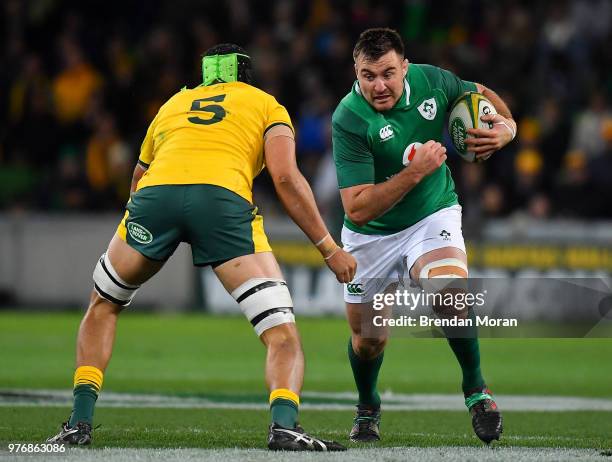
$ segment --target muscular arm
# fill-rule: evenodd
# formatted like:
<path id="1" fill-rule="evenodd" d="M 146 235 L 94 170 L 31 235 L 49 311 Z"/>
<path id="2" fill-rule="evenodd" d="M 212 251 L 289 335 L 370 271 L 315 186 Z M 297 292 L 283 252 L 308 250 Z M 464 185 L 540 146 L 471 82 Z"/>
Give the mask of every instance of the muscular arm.
<path id="1" fill-rule="evenodd" d="M 384 214 L 398 202 L 425 177 L 441 166 L 446 158 L 446 149 L 439 143 L 431 140 L 418 148 L 412 162 L 404 169 L 386 181 L 376 184 L 363 184 L 345 188 L 340 190 L 343 206 L 346 213 L 350 220 L 358 226 L 362 226 Z"/>
<path id="2" fill-rule="evenodd" d="M 495 108 L 498 114 L 499 114 L 513 123 L 513 127 L 516 132 L 516 123 L 514 120 L 510 110 L 507 105 L 496 92 L 481 84 L 476 83 L 477 91 L 482 94 L 489 99 Z"/>
<path id="3" fill-rule="evenodd" d="M 297 167 L 295 155 L 295 143 L 292 130 L 282 124 L 274 127 L 267 132 L 265 139 L 265 158 L 267 167 L 271 176 L 278 196 L 290 217 L 302 230 L 315 245 L 324 258 L 327 265 L 335 274 L 338 281 L 342 283 L 348 283 L 353 279 L 356 269 L 356 261 L 352 256 L 339 247 L 330 236 L 317 208 L 311 188 Z"/>
<path id="4" fill-rule="evenodd" d="M 287 213 L 313 243 L 317 243 L 329 233 L 320 215 L 310 186 L 297 167 L 295 155 L 295 143 L 291 130 L 285 126 L 278 126 L 271 129 L 265 139 L 265 157 L 266 165 L 274 184 L 276 192 Z M 336 248 L 335 243 L 331 250 L 324 248 L 319 249 L 324 256 Z"/>
<path id="5" fill-rule="evenodd" d="M 133 194 L 135 192 L 138 181 L 142 178 L 147 169 L 144 167 L 139 163 L 137 163 L 134 169 L 132 178 L 131 183 L 130 194 Z"/>
<path id="6" fill-rule="evenodd" d="M 382 215 L 390 209 L 398 202 L 412 189 L 417 185 L 420 180 L 415 172 L 409 168 L 405 168 L 398 174 L 383 183 L 375 184 L 363 184 L 341 189 L 340 192 L 344 209 L 349 219 L 358 226 L 362 226 Z"/>

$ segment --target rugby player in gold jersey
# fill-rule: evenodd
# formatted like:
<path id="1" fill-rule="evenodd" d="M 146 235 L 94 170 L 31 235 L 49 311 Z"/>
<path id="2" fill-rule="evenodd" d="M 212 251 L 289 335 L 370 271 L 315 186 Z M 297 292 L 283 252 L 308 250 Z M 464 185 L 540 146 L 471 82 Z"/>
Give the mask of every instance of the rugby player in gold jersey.
<path id="1" fill-rule="evenodd" d="M 190 243 L 195 266 L 210 265 L 225 288 L 235 299 L 267 349 L 265 373 L 270 393 L 271 422 L 267 447 L 277 450 L 345 450 L 342 445 L 307 435 L 297 423 L 299 396 L 303 382 L 304 358 L 294 318 L 291 296 L 264 232 L 263 221 L 252 201 L 253 180 L 266 165 L 272 178 L 276 191 L 288 214 L 316 246 L 330 269 L 341 283 L 351 282 L 356 270 L 356 261 L 333 241 L 318 211 L 310 187 L 296 166 L 294 132 L 287 110 L 271 96 L 252 85 L 250 58 L 242 48 L 232 44 L 220 44 L 208 50 L 202 58 L 203 83 L 192 89 L 184 89 L 173 96 L 162 106 L 148 129 L 133 176 L 131 196 L 125 214 L 107 250 L 98 261 L 93 276 L 95 285 L 88 309 L 78 332 L 76 369 L 74 377 L 74 404 L 70 420 L 63 424 L 60 433 L 47 441 L 74 444 L 90 444 L 94 408 L 112 352 L 118 315 L 132 300 L 138 288 L 159 271 L 181 242 Z"/>

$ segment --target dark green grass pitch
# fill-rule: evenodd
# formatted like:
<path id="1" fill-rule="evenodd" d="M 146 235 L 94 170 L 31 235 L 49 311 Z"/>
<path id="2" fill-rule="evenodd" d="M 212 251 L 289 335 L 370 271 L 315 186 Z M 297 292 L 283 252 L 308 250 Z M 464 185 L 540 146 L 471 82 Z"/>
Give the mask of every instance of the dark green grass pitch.
<path id="1" fill-rule="evenodd" d="M 267 397 L 263 377 L 264 349 L 246 321 L 242 317 L 174 316 L 144 315 L 127 311 L 120 320 L 114 356 L 105 376 L 104 391 L 221 397 L 226 401 L 266 402 Z M 495 393 L 510 395 L 575 396 L 612 398 L 612 339 L 485 339 L 481 341 L 484 374 Z M 263 447 L 268 417 L 266 412 L 253 410 L 100 408 L 96 411 L 97 443 L 103 446 L 141 447 Z M 0 312 L 0 389 L 70 389 L 72 384 L 75 338 L 80 318 L 78 314 L 21 314 Z M 380 390 L 404 393 L 460 393 L 460 371 L 445 340 L 393 338 L 388 348 L 380 379 Z M 506 430 L 502 445 L 608 448 L 612 446 L 612 412 L 506 412 Z M 307 361 L 305 391 L 341 392 L 354 390 L 346 349 L 349 331 L 342 319 L 299 319 Z M 384 445 L 406 445 L 429 446 L 481 444 L 472 434 L 468 413 L 437 411 L 394 411 L 385 413 L 383 424 Z M 10 407 L 0 407 L 0 441 L 39 441 L 53 432 L 68 415 L 68 408 Z M 345 440 L 353 416 L 349 411 L 303 411 L 300 419 L 308 431 Z"/>
<path id="2" fill-rule="evenodd" d="M 261 411 L 198 409 L 194 410 L 157 409 L 101 408 L 96 411 L 96 425 L 102 425 L 94 433 L 96 447 L 138 447 L 265 448 L 269 413 Z M 610 413 L 566 412 L 543 413 L 539 412 L 505 412 L 506 431 L 497 446 L 588 448 L 606 449 L 612 447 L 612 426 Z M 418 446 L 422 447 L 443 446 L 483 446 L 473 434 L 467 412 L 425 411 L 397 412 L 385 412 L 382 424 L 383 440 L 375 446 Z M 0 427 L 0 444 L 5 447 L 8 442 L 40 442 L 57 431 L 59 422 L 66 418 L 66 410 L 57 408 L 0 408 L 3 423 Z M 301 423 L 308 432 L 321 437 L 335 439 L 347 445 L 352 416 L 349 412 L 331 411 L 302 411 Z"/>

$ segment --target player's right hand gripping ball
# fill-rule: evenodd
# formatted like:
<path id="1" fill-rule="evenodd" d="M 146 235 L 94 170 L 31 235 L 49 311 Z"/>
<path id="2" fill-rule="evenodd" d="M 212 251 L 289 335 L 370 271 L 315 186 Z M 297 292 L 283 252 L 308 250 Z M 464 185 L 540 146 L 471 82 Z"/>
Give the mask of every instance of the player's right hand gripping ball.
<path id="1" fill-rule="evenodd" d="M 484 115 L 497 113 L 493 105 L 486 97 L 479 93 L 475 92 L 467 92 L 458 98 L 453 104 L 451 108 L 448 125 L 449 132 L 452 142 L 458 153 L 466 162 L 478 162 L 474 152 L 468 150 L 465 141 L 468 136 L 467 130 L 472 128 L 489 129 L 493 129 L 493 123 L 480 121 L 480 118 Z"/>

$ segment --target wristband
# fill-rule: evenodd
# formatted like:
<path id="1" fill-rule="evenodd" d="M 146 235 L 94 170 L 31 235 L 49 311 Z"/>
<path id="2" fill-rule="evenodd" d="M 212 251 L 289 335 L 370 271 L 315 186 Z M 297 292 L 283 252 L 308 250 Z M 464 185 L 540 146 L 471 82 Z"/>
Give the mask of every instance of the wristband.
<path id="1" fill-rule="evenodd" d="M 336 251 L 334 250 L 338 247 L 333 238 L 328 234 L 323 238 L 316 244 L 315 244 L 320 253 L 325 257 L 330 255 L 330 253 Z"/>
<path id="2" fill-rule="evenodd" d="M 336 246 L 335 250 L 330 254 L 328 256 L 324 257 L 324 261 L 325 259 L 326 261 L 332 258 L 341 248 L 338 246 Z"/>
<path id="3" fill-rule="evenodd" d="M 494 124 L 503 124 L 510 132 L 512 136 L 511 141 L 515 139 L 516 135 L 516 130 L 515 130 L 509 125 L 504 121 L 499 121 L 501 122 L 497 122 Z"/>
<path id="4" fill-rule="evenodd" d="M 316 247 L 318 247 L 329 237 L 331 237 L 329 233 L 328 232 L 325 236 L 316 243 L 315 244 Z"/>

